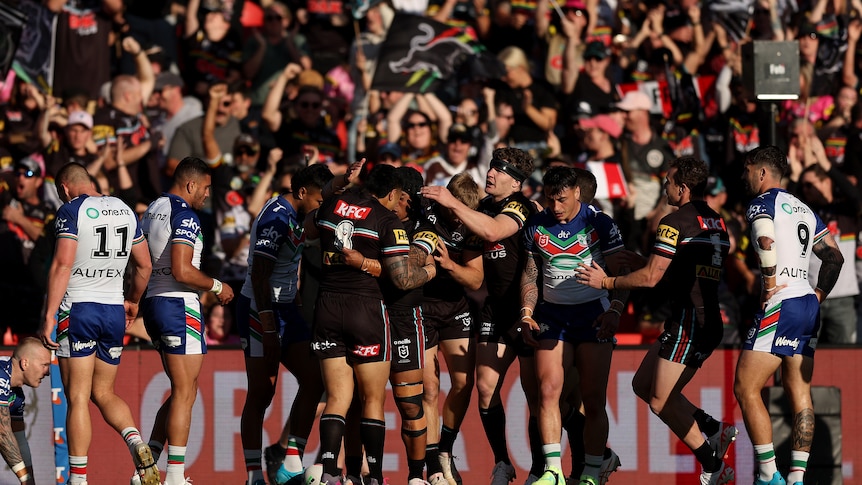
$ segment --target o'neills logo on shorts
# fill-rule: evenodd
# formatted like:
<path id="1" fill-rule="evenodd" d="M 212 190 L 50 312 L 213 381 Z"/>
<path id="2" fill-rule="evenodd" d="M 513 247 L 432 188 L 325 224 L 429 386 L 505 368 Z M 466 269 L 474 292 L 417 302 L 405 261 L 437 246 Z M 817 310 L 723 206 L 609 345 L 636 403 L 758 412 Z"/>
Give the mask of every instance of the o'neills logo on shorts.
<path id="1" fill-rule="evenodd" d="M 87 342 L 73 342 L 71 346 L 73 351 L 82 351 L 80 350 L 95 348 L 96 342 L 91 340 Z"/>

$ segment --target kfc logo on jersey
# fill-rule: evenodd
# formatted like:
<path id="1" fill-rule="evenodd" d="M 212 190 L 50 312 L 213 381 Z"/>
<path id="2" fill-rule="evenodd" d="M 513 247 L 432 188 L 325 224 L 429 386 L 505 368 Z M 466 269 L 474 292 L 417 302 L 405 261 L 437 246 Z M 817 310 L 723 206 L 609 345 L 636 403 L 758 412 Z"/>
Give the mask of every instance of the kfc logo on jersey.
<path id="1" fill-rule="evenodd" d="M 356 355 L 360 357 L 375 357 L 379 355 L 380 349 L 380 344 L 375 344 L 373 345 L 364 346 L 360 345 L 356 345 L 352 351 Z"/>
<path id="2" fill-rule="evenodd" d="M 335 209 L 334 208 L 334 213 L 339 216 L 344 218 L 358 220 L 363 220 L 367 218 L 370 213 L 371 208 L 352 205 L 343 201 L 339 201 Z"/>
<path id="3" fill-rule="evenodd" d="M 719 218 L 705 218 L 701 216 L 697 217 L 700 228 L 704 230 L 722 230 L 726 231 L 726 228 L 723 219 Z"/>

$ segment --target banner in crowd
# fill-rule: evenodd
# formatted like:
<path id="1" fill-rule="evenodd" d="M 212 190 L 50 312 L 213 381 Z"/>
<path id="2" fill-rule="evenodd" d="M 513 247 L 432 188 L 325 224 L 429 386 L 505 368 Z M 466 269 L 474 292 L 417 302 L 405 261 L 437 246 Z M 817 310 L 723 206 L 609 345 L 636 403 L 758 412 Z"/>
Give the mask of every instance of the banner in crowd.
<path id="1" fill-rule="evenodd" d="M 52 78 L 52 65 L 54 48 L 53 43 L 56 15 L 40 2 L 33 0 L 22 0 L 17 7 L 27 16 L 27 24 L 23 31 L 20 44 L 15 54 L 14 68 L 17 74 L 26 81 L 36 85 L 44 92 L 49 92 Z"/>
<path id="2" fill-rule="evenodd" d="M 12 5 L 0 2 L 0 77 L 4 77 L 12 65 L 15 53 L 20 41 L 23 29 L 26 24 L 27 18 L 25 14 Z"/>
<path id="3" fill-rule="evenodd" d="M 649 96 L 652 101 L 651 114 L 663 116 L 665 118 L 670 118 L 674 108 L 668 82 L 663 81 L 644 81 L 617 85 L 618 93 L 621 99 L 627 92 L 638 90 Z M 704 111 L 708 117 L 717 113 L 717 104 L 715 98 L 715 76 L 694 76 L 694 85 L 696 92 Z"/>
<path id="4" fill-rule="evenodd" d="M 423 16 L 397 13 L 381 47 L 371 88 L 382 91 L 396 91 L 421 93 L 434 91 L 441 80 L 446 79 L 455 74 L 467 60 L 483 52 L 484 48 L 477 40 L 475 32 L 470 28 L 451 27 Z"/>
<path id="5" fill-rule="evenodd" d="M 595 175 L 597 184 L 595 196 L 596 199 L 617 199 L 624 198 L 628 196 L 627 182 L 621 165 L 615 162 L 593 161 L 589 161 L 584 164 L 584 168 Z"/>
<path id="6" fill-rule="evenodd" d="M 632 392 L 631 381 L 646 351 L 642 349 L 619 347 L 615 350 L 608 384 L 609 444 L 621 457 L 622 466 L 610 482 L 637 485 L 698 482 L 699 465 L 693 455 Z M 245 472 L 239 430 L 247 383 L 241 349 L 222 350 L 214 349 L 206 356 L 200 378 L 186 457 L 187 473 L 196 483 L 243 483 Z M 733 394 L 733 381 L 738 352 L 718 350 L 706 363 L 685 390 L 688 398 L 718 419 L 734 422 L 742 432 L 727 458 L 739 478 L 752 477 L 754 470 L 753 451 Z M 862 463 L 862 418 L 852 404 L 862 400 L 862 354 L 858 349 L 836 350 L 818 349 L 814 386 L 839 386 L 845 404 L 842 418 L 844 483 L 855 483 Z M 127 349 L 123 355 L 116 382 L 117 391 L 130 405 L 133 415 L 147 440 L 157 411 L 170 388 L 170 382 L 163 373 L 157 352 L 150 349 L 139 351 Z M 93 440 L 88 466 L 95 483 L 126 483 L 133 470 L 127 449 L 118 435 L 102 421 L 93 406 Z M 476 408 L 475 393 L 453 452 L 465 484 L 486 483 L 494 463 Z M 507 415 L 507 432 L 510 455 L 520 480 L 527 476 L 530 463 L 527 433 L 527 405 L 518 380 L 518 366 L 516 362 L 506 377 L 501 392 Z M 406 483 L 406 462 L 399 431 L 399 416 L 390 391 L 385 408 L 386 433 L 384 474 L 393 483 Z M 287 371 L 282 371 L 273 402 L 265 416 L 263 441 L 266 447 L 279 436 L 297 390 L 297 384 Z M 318 450 L 317 423 L 306 448 L 305 463 L 311 464 Z M 444 400 L 450 384 L 446 367 L 441 360 L 441 384 L 440 403 Z M 564 470 L 570 470 L 568 446 L 564 436 Z M 51 452 L 37 447 L 33 455 Z M 158 466 L 164 471 L 164 453 Z M 831 432 L 822 426 L 817 433 Z"/>

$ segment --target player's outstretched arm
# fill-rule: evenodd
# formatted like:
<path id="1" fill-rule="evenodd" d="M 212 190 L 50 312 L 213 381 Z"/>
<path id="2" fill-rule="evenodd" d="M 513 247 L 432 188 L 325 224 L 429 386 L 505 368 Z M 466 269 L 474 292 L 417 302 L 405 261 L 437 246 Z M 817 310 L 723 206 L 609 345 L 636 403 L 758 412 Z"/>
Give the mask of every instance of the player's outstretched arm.
<path id="1" fill-rule="evenodd" d="M 0 406 L 0 453 L 8 465 L 23 483 L 28 484 L 34 484 L 33 478 L 28 472 L 24 462 L 16 439 L 12 429 L 10 410 L 8 405 Z"/>
<path id="2" fill-rule="evenodd" d="M 43 343 L 50 349 L 58 349 L 58 344 L 51 339 L 51 335 L 57 323 L 56 318 L 59 308 L 68 286 L 78 244 L 76 239 L 62 237 L 57 239 L 54 258 L 49 271 L 45 313 L 41 335 Z"/>

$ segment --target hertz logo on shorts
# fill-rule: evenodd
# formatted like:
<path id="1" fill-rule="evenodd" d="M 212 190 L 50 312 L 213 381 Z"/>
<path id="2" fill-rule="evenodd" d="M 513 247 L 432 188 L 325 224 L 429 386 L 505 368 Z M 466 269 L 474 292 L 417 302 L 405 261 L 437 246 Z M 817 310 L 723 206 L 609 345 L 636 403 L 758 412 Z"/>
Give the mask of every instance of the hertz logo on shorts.
<path id="1" fill-rule="evenodd" d="M 674 246 L 676 246 L 678 242 L 679 232 L 677 229 L 665 224 L 661 224 L 658 228 L 656 234 L 656 239 L 661 242 Z"/>

